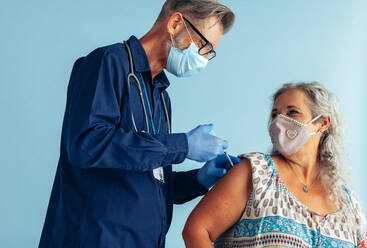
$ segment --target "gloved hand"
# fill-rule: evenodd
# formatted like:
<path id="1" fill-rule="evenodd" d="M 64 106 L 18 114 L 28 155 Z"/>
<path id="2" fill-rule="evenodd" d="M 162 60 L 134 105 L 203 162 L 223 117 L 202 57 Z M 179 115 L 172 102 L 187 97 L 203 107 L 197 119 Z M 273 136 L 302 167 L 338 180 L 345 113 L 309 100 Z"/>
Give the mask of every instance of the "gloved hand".
<path id="1" fill-rule="evenodd" d="M 219 155 L 221 156 L 217 156 L 215 160 L 215 166 L 218 168 L 223 168 L 227 170 L 228 171 L 232 168 L 231 164 L 228 159 L 226 155 Z M 233 156 L 229 155 L 234 165 L 240 162 L 241 160 L 240 158 Z"/>
<path id="2" fill-rule="evenodd" d="M 230 163 L 225 155 L 221 155 L 217 157 L 217 158 L 207 162 L 198 172 L 197 174 L 197 178 L 200 184 L 207 189 L 208 189 L 218 182 L 227 172 L 231 167 Z M 231 159 L 234 164 L 240 163 L 238 162 L 242 161 L 240 159 L 236 157 L 230 156 Z"/>
<path id="3" fill-rule="evenodd" d="M 214 159 L 215 157 L 224 153 L 224 150 L 228 148 L 228 142 L 215 136 L 210 134 L 214 126 L 212 123 L 208 125 L 201 125 L 197 127 L 188 133 L 186 133 L 187 138 L 188 142 L 188 151 L 187 158 L 193 160 L 200 162 L 205 162 Z"/>

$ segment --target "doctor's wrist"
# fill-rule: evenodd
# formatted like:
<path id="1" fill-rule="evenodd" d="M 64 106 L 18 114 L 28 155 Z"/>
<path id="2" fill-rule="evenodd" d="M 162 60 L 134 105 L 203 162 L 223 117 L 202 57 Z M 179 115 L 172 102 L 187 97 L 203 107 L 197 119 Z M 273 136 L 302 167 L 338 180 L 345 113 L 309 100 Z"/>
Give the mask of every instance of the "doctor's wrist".
<path id="1" fill-rule="evenodd" d="M 159 135 L 159 137 L 155 137 L 161 142 L 164 144 L 167 150 L 166 155 L 163 161 L 164 166 L 165 165 L 174 164 L 179 164 L 183 162 L 186 158 L 188 151 L 188 147 L 186 135 L 183 133 L 174 133 L 176 134 Z"/>

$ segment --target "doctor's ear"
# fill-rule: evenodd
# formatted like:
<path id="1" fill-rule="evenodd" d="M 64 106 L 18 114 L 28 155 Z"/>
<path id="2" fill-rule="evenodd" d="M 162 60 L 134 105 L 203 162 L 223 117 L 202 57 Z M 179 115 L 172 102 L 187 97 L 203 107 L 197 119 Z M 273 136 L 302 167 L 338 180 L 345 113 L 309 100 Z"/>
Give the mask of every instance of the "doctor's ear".
<path id="1" fill-rule="evenodd" d="M 184 27 L 184 22 L 182 13 L 178 12 L 174 12 L 168 19 L 167 22 L 167 29 L 168 33 L 172 35 L 174 37 L 181 32 L 181 31 Z"/>

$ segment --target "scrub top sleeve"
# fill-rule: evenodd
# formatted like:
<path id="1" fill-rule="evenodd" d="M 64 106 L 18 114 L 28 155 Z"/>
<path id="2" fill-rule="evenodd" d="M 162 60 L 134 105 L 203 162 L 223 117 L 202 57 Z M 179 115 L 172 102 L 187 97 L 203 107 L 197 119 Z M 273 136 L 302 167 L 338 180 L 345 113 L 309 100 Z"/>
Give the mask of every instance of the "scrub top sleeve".
<path id="1" fill-rule="evenodd" d="M 186 158 L 188 151 L 188 144 L 187 137 L 185 133 L 176 133 L 178 134 L 160 135 L 155 135 L 154 138 L 155 138 L 161 142 L 167 148 L 166 155 L 162 163 L 165 166 L 173 164 L 178 164 L 183 162 Z"/>
<path id="2" fill-rule="evenodd" d="M 120 109 L 127 111 L 127 104 L 121 102 L 125 84 L 127 85 L 121 59 L 118 54 L 98 49 L 86 57 L 77 61 L 74 66 L 70 80 L 68 91 L 67 107 L 65 112 L 63 140 L 70 163 L 74 166 L 82 168 L 111 168 L 142 172 L 150 170 L 173 163 L 179 163 L 185 159 L 187 151 L 187 143 L 182 134 L 160 135 L 156 137 L 147 133 L 140 132 L 138 133 L 131 130 L 127 131 L 119 127 L 121 120 Z"/>
<path id="3" fill-rule="evenodd" d="M 174 203 L 177 204 L 182 204 L 191 200 L 199 196 L 204 195 L 209 191 L 201 185 L 197 179 L 197 175 L 198 169 L 195 170 L 193 170 L 185 172 L 173 172 L 174 178 Z"/>

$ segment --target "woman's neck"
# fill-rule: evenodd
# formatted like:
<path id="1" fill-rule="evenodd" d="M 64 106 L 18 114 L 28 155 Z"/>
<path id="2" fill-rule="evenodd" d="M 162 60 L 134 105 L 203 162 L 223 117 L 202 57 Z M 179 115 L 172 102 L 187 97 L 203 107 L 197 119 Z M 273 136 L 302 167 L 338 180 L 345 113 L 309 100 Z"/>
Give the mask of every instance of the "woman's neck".
<path id="1" fill-rule="evenodd" d="M 308 185 L 314 182 L 318 176 L 320 171 L 320 168 L 319 168 L 317 156 L 311 156 L 309 155 L 305 156 L 301 156 L 303 155 L 299 154 L 286 158 L 282 156 L 282 159 L 288 164 L 290 168 L 289 169 L 294 171 L 302 180 L 304 183 Z"/>

